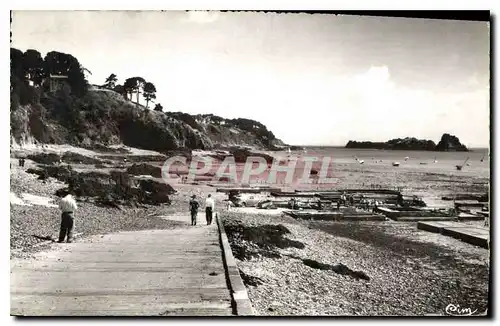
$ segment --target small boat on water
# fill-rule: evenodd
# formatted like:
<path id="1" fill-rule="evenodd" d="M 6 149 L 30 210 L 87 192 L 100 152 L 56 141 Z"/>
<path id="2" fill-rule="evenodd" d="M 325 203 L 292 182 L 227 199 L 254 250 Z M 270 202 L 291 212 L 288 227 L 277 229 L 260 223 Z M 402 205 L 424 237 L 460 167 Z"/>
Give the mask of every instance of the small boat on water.
<path id="1" fill-rule="evenodd" d="M 484 154 L 480 161 L 481 162 L 483 162 L 486 155 L 487 154 Z"/>
<path id="2" fill-rule="evenodd" d="M 360 165 L 361 164 L 364 164 L 364 160 L 359 160 Z"/>
<path id="3" fill-rule="evenodd" d="M 439 162 L 437 161 L 437 157 L 434 158 L 434 163 L 435 163 Z"/>
<path id="4" fill-rule="evenodd" d="M 398 162 L 392 162 L 392 165 L 396 167 L 400 165 L 400 163 Z"/>
<path id="5" fill-rule="evenodd" d="M 420 162 L 420 165 L 426 165 L 429 163 L 425 162 Z"/>
<path id="6" fill-rule="evenodd" d="M 410 158 L 408 156 L 403 159 L 406 161 Z"/>
<path id="7" fill-rule="evenodd" d="M 456 165 L 456 169 L 460 171 L 461 169 L 462 171 L 463 166 L 466 164 L 469 159 L 469 157 L 467 157 L 467 158 L 462 165 Z"/>

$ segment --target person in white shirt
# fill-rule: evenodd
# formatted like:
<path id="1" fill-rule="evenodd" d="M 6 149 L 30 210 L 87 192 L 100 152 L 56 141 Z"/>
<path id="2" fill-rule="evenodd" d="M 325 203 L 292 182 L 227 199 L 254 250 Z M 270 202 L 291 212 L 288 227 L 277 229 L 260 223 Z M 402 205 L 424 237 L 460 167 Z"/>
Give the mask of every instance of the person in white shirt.
<path id="1" fill-rule="evenodd" d="M 74 220 L 74 213 L 77 209 L 76 201 L 72 195 L 72 191 L 68 191 L 67 195 L 60 200 L 59 207 L 61 211 L 61 224 L 59 236 L 59 243 L 63 243 L 66 237 L 67 239 L 67 243 L 72 243 Z"/>
<path id="2" fill-rule="evenodd" d="M 211 196 L 209 193 L 205 203 L 206 215 L 207 225 L 210 225 L 212 222 L 213 213 L 215 209 L 215 202 L 213 198 Z"/>

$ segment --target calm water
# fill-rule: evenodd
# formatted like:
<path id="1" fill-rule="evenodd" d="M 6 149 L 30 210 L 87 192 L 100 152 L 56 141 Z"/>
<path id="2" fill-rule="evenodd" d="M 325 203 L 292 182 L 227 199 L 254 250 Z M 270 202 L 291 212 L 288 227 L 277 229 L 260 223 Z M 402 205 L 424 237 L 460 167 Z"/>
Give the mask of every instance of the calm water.
<path id="1" fill-rule="evenodd" d="M 269 182 L 269 175 L 270 167 L 260 174 L 251 176 L 250 183 L 270 183 L 280 186 L 285 190 L 298 189 L 369 187 L 375 186 L 404 189 L 408 193 L 423 194 L 438 197 L 444 194 L 456 192 L 467 192 L 486 191 L 490 174 L 490 167 L 487 149 L 478 149 L 467 153 L 449 152 L 409 151 L 393 151 L 364 149 L 326 148 L 308 148 L 306 154 L 302 151 L 282 152 L 272 152 L 268 154 L 292 161 L 297 160 L 291 183 L 285 180 L 286 172 L 278 172 L 276 181 Z M 300 181 L 304 173 L 304 157 L 317 157 L 317 163 L 313 164 L 313 168 L 320 171 L 323 157 L 330 157 L 331 161 L 328 167 L 327 175 L 332 181 L 325 184 L 315 184 L 308 185 Z M 236 170 L 237 178 L 236 183 L 241 183 L 244 164 L 237 164 Z M 216 173 L 220 167 L 220 163 L 214 162 L 209 173 Z M 468 156 L 469 166 L 464 166 L 461 171 L 456 170 L 456 165 L 463 164 Z M 206 176 L 197 180 L 214 181 L 212 177 Z M 401 162 L 399 167 L 391 166 L 394 161 Z M 360 164 L 355 158 L 364 160 L 364 164 Z M 178 167 L 182 170 L 187 171 L 187 167 Z"/>
<path id="2" fill-rule="evenodd" d="M 490 171 L 490 164 L 488 154 L 488 149 L 475 149 L 469 152 L 444 152 L 422 151 L 398 151 L 366 149 L 326 148 L 308 148 L 306 154 L 300 151 L 290 153 L 300 157 L 301 155 L 322 157 L 327 156 L 331 157 L 333 162 L 333 168 L 335 168 L 335 164 L 358 164 L 360 169 L 374 170 L 397 169 L 401 170 L 451 174 L 458 174 L 481 177 L 489 177 Z M 464 166 L 461 171 L 456 170 L 455 166 L 463 164 L 467 157 L 469 166 Z M 394 161 L 401 163 L 398 168 L 391 166 Z M 359 164 L 355 159 L 356 156 L 360 160 L 364 160 L 364 164 Z M 405 162 L 405 157 L 409 158 Z M 437 163 L 433 163 L 436 158 Z M 481 161 L 484 155 L 484 159 L 481 163 Z"/>

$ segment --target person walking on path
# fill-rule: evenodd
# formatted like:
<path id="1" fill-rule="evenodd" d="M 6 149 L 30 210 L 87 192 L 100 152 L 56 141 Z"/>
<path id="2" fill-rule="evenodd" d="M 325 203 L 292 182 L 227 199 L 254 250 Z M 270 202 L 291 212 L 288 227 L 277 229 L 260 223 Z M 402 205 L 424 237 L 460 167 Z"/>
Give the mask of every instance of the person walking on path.
<path id="1" fill-rule="evenodd" d="M 212 222 L 213 213 L 215 209 L 215 202 L 213 198 L 211 196 L 209 193 L 205 203 L 207 225 L 210 225 Z"/>
<path id="2" fill-rule="evenodd" d="M 345 206 L 346 206 L 346 198 L 347 200 L 346 194 L 347 193 L 343 192 L 340 198 L 341 204 Z"/>
<path id="3" fill-rule="evenodd" d="M 67 243 L 71 243 L 73 237 L 74 217 L 74 213 L 77 209 L 76 201 L 73 196 L 71 191 L 68 191 L 65 197 L 60 201 L 59 206 L 61 213 L 61 223 L 59 237 L 58 242 L 60 243 L 64 242 L 65 238 L 67 239 Z"/>
<path id="4" fill-rule="evenodd" d="M 192 198 L 189 203 L 191 216 L 191 224 L 192 226 L 196 225 L 197 221 L 197 215 L 199 206 L 200 206 L 198 201 L 196 199 L 196 195 L 192 195 Z"/>

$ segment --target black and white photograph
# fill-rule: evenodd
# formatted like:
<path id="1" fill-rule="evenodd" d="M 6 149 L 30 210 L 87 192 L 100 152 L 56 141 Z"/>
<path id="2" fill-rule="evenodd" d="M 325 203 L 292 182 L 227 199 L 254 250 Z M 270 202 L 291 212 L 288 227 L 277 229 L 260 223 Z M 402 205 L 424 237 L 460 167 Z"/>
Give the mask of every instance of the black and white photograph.
<path id="1" fill-rule="evenodd" d="M 312 317 L 492 317 L 490 213 L 492 109 L 491 91 L 491 11 L 434 14 L 430 12 L 365 12 L 236 10 L 12 10 L 10 26 L 10 316 L 94 316 L 175 317 L 179 316 Z"/>

